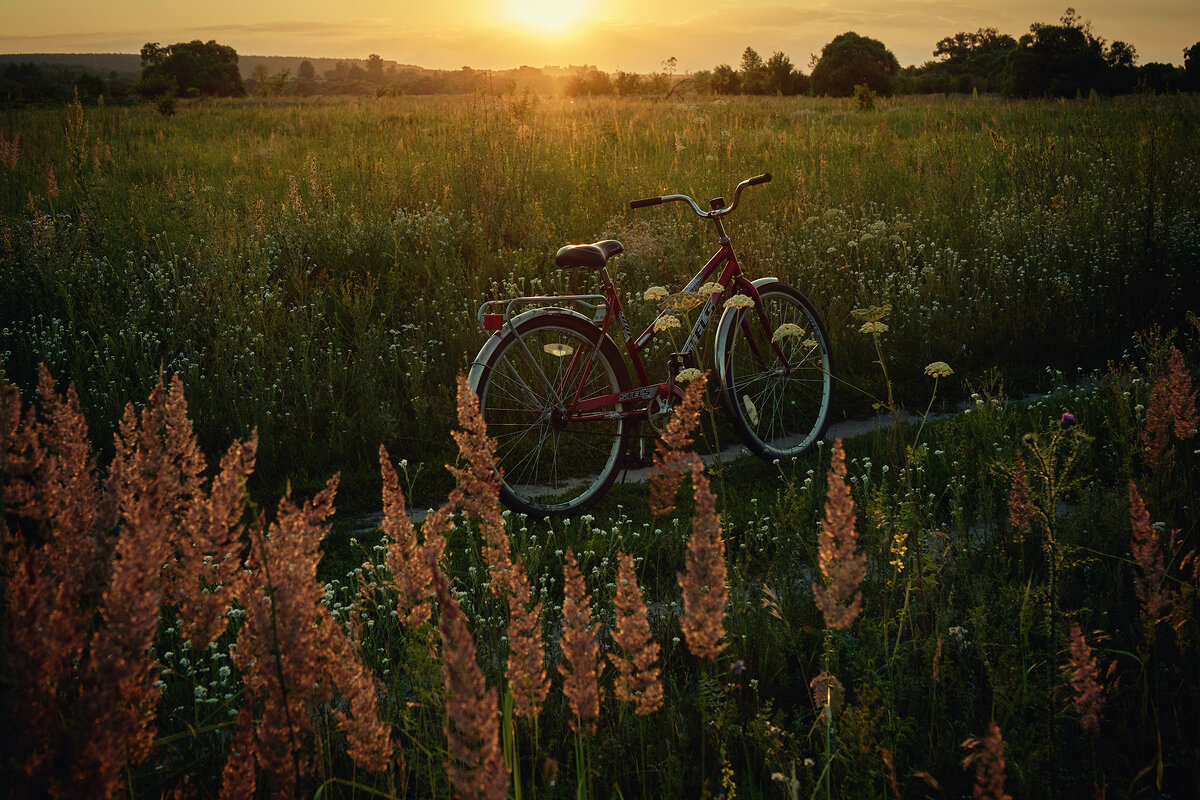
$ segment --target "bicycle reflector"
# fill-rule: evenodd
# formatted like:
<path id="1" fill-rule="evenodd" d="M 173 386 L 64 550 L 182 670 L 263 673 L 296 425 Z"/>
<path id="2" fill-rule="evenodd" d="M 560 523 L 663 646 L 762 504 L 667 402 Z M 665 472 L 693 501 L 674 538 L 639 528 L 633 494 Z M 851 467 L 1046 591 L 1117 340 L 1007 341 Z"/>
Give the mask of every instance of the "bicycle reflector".
<path id="1" fill-rule="evenodd" d="M 498 331 L 502 328 L 503 322 L 503 316 L 500 314 L 483 314 L 483 329 L 486 331 Z"/>
<path id="2" fill-rule="evenodd" d="M 550 343 L 543 347 L 544 351 L 550 355 L 560 358 L 570 355 L 574 352 L 574 348 L 569 345 L 561 343 Z"/>

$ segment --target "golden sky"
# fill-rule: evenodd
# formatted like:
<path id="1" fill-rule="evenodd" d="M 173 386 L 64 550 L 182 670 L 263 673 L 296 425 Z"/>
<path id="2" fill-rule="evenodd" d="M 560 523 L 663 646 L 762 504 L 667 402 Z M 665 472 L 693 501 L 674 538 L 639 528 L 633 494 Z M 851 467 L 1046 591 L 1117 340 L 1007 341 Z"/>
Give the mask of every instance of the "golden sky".
<path id="1" fill-rule="evenodd" d="M 836 35 L 849 30 L 882 40 L 905 66 L 930 60 L 938 38 L 990 26 L 1018 38 L 1034 22 L 1056 23 L 1070 0 L 989 2 L 978 0 L 570 0 L 357 0 L 342 3 L 323 0 L 0 0 L 0 53 L 138 52 L 143 43 L 214 39 L 234 47 L 240 54 L 359 58 L 375 52 L 386 59 L 433 68 L 456 69 L 463 66 L 490 69 L 545 65 L 594 64 L 605 70 L 653 71 L 669 56 L 676 56 L 681 73 L 728 63 L 736 67 L 745 46 L 753 46 L 764 58 L 780 50 L 807 73 L 809 57 Z M 1075 8 L 1107 42 L 1119 38 L 1135 46 L 1141 63 L 1156 61 L 1182 64 L 1182 50 L 1200 40 L 1200 0 L 1094 0 Z"/>

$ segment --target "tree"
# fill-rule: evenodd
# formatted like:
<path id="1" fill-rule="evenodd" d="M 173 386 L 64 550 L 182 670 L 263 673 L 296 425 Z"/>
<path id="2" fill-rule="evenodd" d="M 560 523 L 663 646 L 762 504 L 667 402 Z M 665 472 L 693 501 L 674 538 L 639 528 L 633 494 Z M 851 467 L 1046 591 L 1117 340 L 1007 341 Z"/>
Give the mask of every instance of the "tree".
<path id="1" fill-rule="evenodd" d="M 951 37 L 945 37 L 937 42 L 934 55 L 938 60 L 926 66 L 926 71 L 930 76 L 928 83 L 941 91 L 969 92 L 973 90 L 985 91 L 998 89 L 1006 79 L 1009 53 L 1018 45 L 1016 39 L 993 28 L 982 28 L 973 33 L 960 32 Z"/>
<path id="2" fill-rule="evenodd" d="M 738 93 L 740 89 L 740 76 L 729 64 L 722 64 L 715 67 L 712 71 L 710 79 L 711 92 L 716 95 L 725 95 Z"/>
<path id="3" fill-rule="evenodd" d="M 258 96 L 263 97 L 281 96 L 286 92 L 289 80 L 290 70 L 284 69 L 274 75 L 270 74 L 265 64 L 259 63 L 254 69 L 252 73 L 253 88 Z"/>
<path id="4" fill-rule="evenodd" d="M 569 79 L 565 91 L 567 95 L 573 97 L 578 96 L 609 95 L 613 94 L 613 84 L 608 74 L 593 67 L 586 67 L 575 74 Z"/>
<path id="5" fill-rule="evenodd" d="M 822 48 L 821 55 L 812 72 L 811 79 L 813 90 L 819 94 L 835 96 L 851 96 L 856 85 L 865 85 L 880 95 L 893 94 L 894 78 L 899 70 L 899 64 L 893 53 L 880 41 L 848 31 L 836 37 Z"/>
<path id="6" fill-rule="evenodd" d="M 242 96 L 246 93 L 238 68 L 238 55 L 234 49 L 211 40 L 207 43 L 196 40 L 161 47 L 156 43 L 147 43 L 141 50 L 143 83 L 162 85 L 165 80 L 174 80 L 180 95 L 199 94 L 221 96 Z"/>
<path id="7" fill-rule="evenodd" d="M 373 83 L 380 84 L 384 83 L 383 60 L 378 54 L 371 53 L 368 57 L 366 71 L 366 79 Z"/>
<path id="8" fill-rule="evenodd" d="M 1184 67 L 1186 78 L 1192 90 L 1200 90 L 1200 41 L 1190 47 L 1184 50 Z"/>
<path id="9" fill-rule="evenodd" d="M 783 95 L 792 95 L 800 93 L 807 89 L 807 80 L 803 74 L 795 70 L 789 58 L 781 52 L 777 51 L 764 64 L 765 88 L 767 93 Z"/>
<path id="10" fill-rule="evenodd" d="M 742 93 L 751 94 L 763 94 L 767 92 L 766 67 L 758 53 L 751 47 L 747 47 L 743 53 L 739 72 Z"/>
<path id="11" fill-rule="evenodd" d="M 1022 96 L 1045 96 L 1066 97 L 1108 90 L 1111 72 L 1106 60 L 1103 40 L 1093 34 L 1090 23 L 1082 20 L 1072 8 L 1068 8 L 1057 25 L 1038 23 L 1032 25 L 1029 33 L 1022 36 L 1009 58 L 1009 70 L 1012 93 Z"/>
<path id="12" fill-rule="evenodd" d="M 301 80 L 311 81 L 316 80 L 316 72 L 312 62 L 305 60 L 299 65 L 298 76 Z"/>
<path id="13" fill-rule="evenodd" d="M 1170 64 L 1151 62 L 1135 68 L 1136 74 L 1136 82 L 1138 89 L 1154 93 L 1168 93 L 1188 90 L 1188 84 L 1185 69 Z"/>
<path id="14" fill-rule="evenodd" d="M 618 70 L 615 75 L 614 86 L 616 93 L 620 96 L 624 97 L 640 95 L 643 89 L 643 80 L 641 76 L 636 73 L 631 73 Z"/>

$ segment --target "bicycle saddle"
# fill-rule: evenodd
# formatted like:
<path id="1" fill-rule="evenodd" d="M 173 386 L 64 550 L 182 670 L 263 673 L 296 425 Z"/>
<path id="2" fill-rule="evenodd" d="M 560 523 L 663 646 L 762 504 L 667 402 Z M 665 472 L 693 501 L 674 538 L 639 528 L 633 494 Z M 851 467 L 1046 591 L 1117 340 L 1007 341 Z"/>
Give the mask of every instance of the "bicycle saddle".
<path id="1" fill-rule="evenodd" d="M 623 252 L 623 245 L 615 240 L 602 240 L 592 244 L 568 245 L 559 249 L 556 255 L 555 264 L 560 267 L 599 268 L 606 266 L 607 260 Z"/>

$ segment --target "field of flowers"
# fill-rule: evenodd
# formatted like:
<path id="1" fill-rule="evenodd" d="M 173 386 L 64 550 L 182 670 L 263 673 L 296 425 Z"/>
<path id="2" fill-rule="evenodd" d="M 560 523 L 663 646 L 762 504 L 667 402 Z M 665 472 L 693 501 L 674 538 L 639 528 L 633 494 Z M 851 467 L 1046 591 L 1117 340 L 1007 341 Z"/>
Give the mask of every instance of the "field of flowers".
<path id="1" fill-rule="evenodd" d="M 714 234 L 679 206 L 628 211 L 629 199 L 678 190 L 703 199 L 727 192 L 742 178 L 769 170 L 776 180 L 748 191 L 729 229 L 751 275 L 776 275 L 805 290 L 827 321 L 842 378 L 882 397 L 873 351 L 850 315 L 852 308 L 889 303 L 896 392 L 911 405 L 924 403 L 924 364 L 945 359 L 961 378 L 978 381 L 995 366 L 1023 391 L 1043 385 L 1044 367 L 1098 367 L 1124 353 L 1133 333 L 1153 321 L 1175 326 L 1200 287 L 1200 189 L 1196 141 L 1200 104 L 1189 96 L 1070 103 L 900 97 L 860 113 L 848 101 L 768 98 L 672 103 L 481 97 L 264 102 L 199 101 L 169 119 L 148 108 L 79 107 L 9 114 L 0 125 L 0 352 L 10 379 L 31 390 L 39 363 L 77 386 L 85 414 L 106 445 L 127 401 L 144 399 L 161 374 L 180 376 L 188 387 L 202 446 L 214 453 L 257 428 L 262 444 L 257 481 L 319 489 L 328 473 L 343 472 L 343 491 L 360 503 L 378 496 L 373 454 L 380 443 L 413 462 L 441 463 L 452 455 L 445 433 L 453 422 L 453 380 L 482 344 L 473 316 L 482 299 L 594 286 L 552 267 L 553 252 L 563 243 L 615 237 L 627 246 L 617 276 L 633 311 L 652 312 L 636 299 L 651 284 L 677 290 L 715 246 Z M 865 396 L 850 388 L 838 398 L 852 414 L 871 410 Z M 437 476 L 430 500 L 450 488 Z"/>
<path id="2" fill-rule="evenodd" d="M 1200 783 L 1200 457 L 1194 372 L 1200 360 L 1198 101 L 1172 97 L 1058 103 L 900 98 L 863 113 L 840 101 L 774 98 L 676 104 L 482 97 L 194 103 L 167 119 L 148 109 L 72 108 L 11 115 L 0 122 L 0 508 L 4 521 L 0 570 L 0 778 L 16 796 L 341 797 L 1188 797 Z M 746 459 L 699 469 L 692 453 L 723 433 L 697 379 L 657 447 L 654 485 L 622 485 L 587 516 L 548 522 L 510 514 L 497 505 L 491 445 L 457 377 L 481 343 L 473 312 L 483 299 L 588 285 L 549 266 L 558 244 L 614 236 L 627 246 L 617 266 L 636 326 L 656 308 L 637 299 L 650 284 L 678 288 L 713 241 L 679 209 L 626 210 L 624 200 L 676 190 L 706 199 L 763 170 L 776 180 L 748 191 L 730 228 L 748 270 L 800 285 L 828 321 L 847 415 L 964 401 L 961 414 L 822 445 L 811 458 L 770 465 Z M 336 510 L 382 509 L 381 529 L 330 528 Z M 408 506 L 436 508 L 414 526 Z"/>

